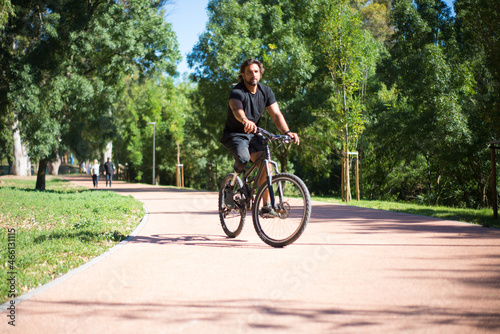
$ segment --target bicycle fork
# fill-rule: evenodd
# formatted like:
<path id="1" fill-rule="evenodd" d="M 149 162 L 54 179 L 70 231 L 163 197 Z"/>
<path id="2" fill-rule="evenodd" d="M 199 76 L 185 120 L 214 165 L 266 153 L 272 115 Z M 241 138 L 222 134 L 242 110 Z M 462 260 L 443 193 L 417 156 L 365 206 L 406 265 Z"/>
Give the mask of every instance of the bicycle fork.
<path id="1" fill-rule="evenodd" d="M 277 162 L 273 161 L 269 159 L 265 159 L 261 163 L 265 163 L 266 181 L 268 186 L 269 198 L 271 207 L 276 208 L 276 204 L 275 195 L 272 186 L 272 174 L 273 170 L 278 172 L 278 167 Z M 233 188 L 239 173 L 235 172 L 234 173 L 233 177 L 230 183 L 230 187 Z M 280 200 L 280 204 L 283 199 L 283 192 L 279 183 L 278 185 L 278 193 Z M 274 168 L 269 168 L 270 163 Z"/>
<path id="2" fill-rule="evenodd" d="M 269 196 L 272 208 L 276 209 L 275 195 L 272 186 L 272 173 L 273 169 L 277 172 L 278 171 L 278 167 L 276 162 L 271 160 L 266 159 L 264 160 L 266 171 L 266 177 L 268 186 Z M 282 201 L 282 193 L 280 185 L 278 185 L 278 192 L 280 196 L 280 201 Z M 268 168 L 270 163 L 275 168 L 272 169 Z"/>

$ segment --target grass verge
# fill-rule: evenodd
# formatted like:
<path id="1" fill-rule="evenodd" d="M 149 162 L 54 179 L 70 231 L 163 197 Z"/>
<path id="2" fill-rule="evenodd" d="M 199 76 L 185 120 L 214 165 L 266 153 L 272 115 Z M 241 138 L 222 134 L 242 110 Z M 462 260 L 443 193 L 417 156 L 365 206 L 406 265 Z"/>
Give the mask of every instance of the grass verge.
<path id="1" fill-rule="evenodd" d="M 0 247 L 1 251 L 0 256 L 0 304 L 12 298 L 12 295 L 21 295 L 58 277 L 98 256 L 128 236 L 140 222 L 144 214 L 142 203 L 130 196 L 125 197 L 109 191 L 93 191 L 87 188 L 77 186 L 65 180 L 55 177 L 47 177 L 46 191 L 42 192 L 34 190 L 36 181 L 33 177 L 23 178 L 5 176 L 0 178 Z M 13 294 L 10 287 L 10 277 L 15 276 L 15 286 L 16 290 Z"/>
<path id="2" fill-rule="evenodd" d="M 493 219 L 493 213 L 491 209 L 475 209 L 453 208 L 441 206 L 427 206 L 418 204 L 381 201 L 372 201 L 364 200 L 358 201 L 354 200 L 346 204 L 351 206 L 369 208 L 381 210 L 433 217 L 448 220 L 460 221 L 480 225 L 484 227 L 491 227 L 500 228 L 500 220 Z M 345 204 L 346 203 L 337 198 L 312 197 L 313 200 L 332 203 Z"/>

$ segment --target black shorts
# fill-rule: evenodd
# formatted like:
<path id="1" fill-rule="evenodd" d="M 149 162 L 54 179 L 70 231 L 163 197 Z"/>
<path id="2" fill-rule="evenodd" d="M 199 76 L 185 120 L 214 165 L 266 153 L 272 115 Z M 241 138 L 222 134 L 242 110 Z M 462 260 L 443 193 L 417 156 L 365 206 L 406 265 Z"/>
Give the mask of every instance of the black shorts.
<path id="1" fill-rule="evenodd" d="M 250 154 L 256 152 L 260 152 L 265 150 L 265 146 L 257 135 L 253 134 L 232 134 L 222 138 L 221 141 L 235 159 L 235 163 L 234 168 L 237 173 L 240 173 L 244 171 L 246 165 L 250 160 Z"/>

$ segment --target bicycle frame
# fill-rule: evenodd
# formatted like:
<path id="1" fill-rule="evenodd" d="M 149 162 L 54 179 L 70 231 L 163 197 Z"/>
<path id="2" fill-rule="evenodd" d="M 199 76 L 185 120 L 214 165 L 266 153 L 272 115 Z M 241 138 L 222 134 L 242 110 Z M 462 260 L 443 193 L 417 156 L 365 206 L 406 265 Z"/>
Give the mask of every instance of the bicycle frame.
<path id="1" fill-rule="evenodd" d="M 275 135 L 259 127 L 256 132 L 263 140 L 265 150 L 257 157 L 252 165 L 247 166 L 242 173 L 229 173 L 222 180 L 218 198 L 220 223 L 225 234 L 231 238 L 237 237 L 242 231 L 248 211 L 251 211 L 254 228 L 261 240 L 273 247 L 284 247 L 296 241 L 303 232 L 309 220 L 311 212 L 311 203 L 309 191 L 303 181 L 297 176 L 286 172 L 280 173 L 278 169 L 278 163 L 272 160 L 270 142 L 278 142 L 273 147 L 293 142 L 295 138 L 285 135 Z"/>
<path id="2" fill-rule="evenodd" d="M 265 147 L 265 151 L 261 155 L 253 164 L 248 170 L 242 173 L 244 185 L 249 185 L 253 182 L 250 193 L 249 192 L 248 196 L 253 199 L 253 195 L 255 191 L 260 184 L 256 181 L 260 180 L 264 171 L 266 174 L 266 179 L 268 186 L 271 204 L 274 209 L 275 205 L 275 198 L 274 193 L 272 190 L 272 172 L 278 173 L 278 164 L 271 159 L 271 155 L 269 145 L 269 139 L 259 133 L 262 138 L 264 142 Z M 233 187 L 239 174 L 235 172 L 230 184 L 232 188 Z M 257 175 L 253 176 L 250 180 L 249 177 L 256 169 L 258 169 Z M 284 195 L 280 186 L 279 192 L 280 198 Z M 265 169 L 261 167 L 263 162 L 265 166 Z M 271 170 L 269 167 L 270 164 L 273 168 Z"/>

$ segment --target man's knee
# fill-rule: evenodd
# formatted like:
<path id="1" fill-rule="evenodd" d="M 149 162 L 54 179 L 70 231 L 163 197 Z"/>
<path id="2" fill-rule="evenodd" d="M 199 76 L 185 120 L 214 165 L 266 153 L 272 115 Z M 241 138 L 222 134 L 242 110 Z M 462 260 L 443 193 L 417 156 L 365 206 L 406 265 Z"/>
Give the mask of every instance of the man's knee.
<path id="1" fill-rule="evenodd" d="M 235 159 L 234 168 L 235 172 L 240 173 L 244 172 L 246 166 L 250 160 L 250 155 L 248 154 L 238 154 L 238 155 Z"/>
<path id="2" fill-rule="evenodd" d="M 240 173 L 239 174 L 244 172 L 248 161 L 244 162 L 243 162 L 238 159 L 236 159 L 234 165 L 234 169 L 236 173 Z"/>

